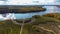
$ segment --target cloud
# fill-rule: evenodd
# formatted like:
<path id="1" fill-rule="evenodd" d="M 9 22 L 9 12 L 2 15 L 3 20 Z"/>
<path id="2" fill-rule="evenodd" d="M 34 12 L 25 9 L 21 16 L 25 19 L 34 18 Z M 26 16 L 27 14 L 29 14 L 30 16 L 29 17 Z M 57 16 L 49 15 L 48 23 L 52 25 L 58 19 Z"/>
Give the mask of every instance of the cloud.
<path id="1" fill-rule="evenodd" d="M 6 17 L 2 17 L 4 16 L 0 14 L 0 19 L 6 20 L 7 19 L 16 19 L 15 15 L 10 13 L 5 15 L 8 15 Z"/>
<path id="2" fill-rule="evenodd" d="M 4 18 L 1 14 L 0 17 L 0 18 Z"/>
<path id="3" fill-rule="evenodd" d="M 4 4 L 4 1 L 0 1 L 0 5 Z"/>
<path id="4" fill-rule="evenodd" d="M 56 1 L 54 0 L 8 0 L 7 3 L 9 5 L 29 5 L 40 4 L 45 4 L 54 3 Z M 36 3 L 35 4 L 36 1 L 40 1 Z"/>

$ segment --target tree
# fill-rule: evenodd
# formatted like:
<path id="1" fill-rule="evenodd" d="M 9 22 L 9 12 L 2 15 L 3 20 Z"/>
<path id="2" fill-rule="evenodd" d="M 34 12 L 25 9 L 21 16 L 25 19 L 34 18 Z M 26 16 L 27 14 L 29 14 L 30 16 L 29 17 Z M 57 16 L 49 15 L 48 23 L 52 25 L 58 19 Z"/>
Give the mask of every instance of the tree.
<path id="1" fill-rule="evenodd" d="M 31 17 L 34 18 L 36 19 L 41 17 L 39 16 L 41 15 L 35 15 Z"/>

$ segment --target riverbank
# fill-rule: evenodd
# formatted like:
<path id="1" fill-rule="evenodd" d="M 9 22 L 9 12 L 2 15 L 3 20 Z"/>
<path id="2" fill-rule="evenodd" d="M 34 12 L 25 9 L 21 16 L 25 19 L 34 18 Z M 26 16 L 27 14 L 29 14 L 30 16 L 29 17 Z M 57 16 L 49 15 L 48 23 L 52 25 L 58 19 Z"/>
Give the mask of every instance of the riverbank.
<path id="1" fill-rule="evenodd" d="M 59 24 L 60 25 L 60 20 L 56 18 L 48 17 L 48 16 L 40 16 L 40 15 L 35 15 L 35 16 L 33 16 L 31 18 L 26 18 L 26 19 L 19 19 L 19 20 L 5 20 L 5 21 L 0 21 L 0 34 L 20 34 L 21 26 L 23 24 L 23 21 L 26 21 L 24 22 L 23 31 L 22 32 L 23 32 L 23 34 L 40 34 L 41 33 L 42 34 L 46 33 L 46 34 L 58 34 L 60 30 Z M 18 23 L 17 25 L 16 23 Z M 15 21 L 17 21 L 15 22 Z M 32 20 L 33 20 L 33 21 Z M 22 21 L 22 22 L 21 21 Z M 31 22 L 32 21 L 32 22 Z"/>

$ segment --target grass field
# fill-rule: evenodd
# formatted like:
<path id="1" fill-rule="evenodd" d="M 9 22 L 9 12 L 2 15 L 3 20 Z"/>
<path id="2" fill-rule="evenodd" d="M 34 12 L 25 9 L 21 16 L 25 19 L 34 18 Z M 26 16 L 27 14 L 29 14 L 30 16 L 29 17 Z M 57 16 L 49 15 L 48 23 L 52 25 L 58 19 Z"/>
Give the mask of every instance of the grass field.
<path id="1" fill-rule="evenodd" d="M 50 22 L 55 23 L 60 23 L 60 20 L 59 20 L 55 18 L 48 17 L 44 16 L 46 17 L 42 16 L 38 18 L 33 18 L 36 20 L 30 24 L 26 24 L 24 23 L 23 31 L 22 34 L 44 34 L 43 30 L 44 32 L 44 30 L 40 29 L 38 26 L 40 25 L 38 24 L 46 24 Z M 21 26 L 21 25 L 14 24 L 11 20 L 7 20 L 3 21 L 0 21 L 0 34 L 20 34 Z M 51 31 L 50 33 L 52 34 Z M 50 28 L 49 27 L 49 29 L 50 29 Z"/>

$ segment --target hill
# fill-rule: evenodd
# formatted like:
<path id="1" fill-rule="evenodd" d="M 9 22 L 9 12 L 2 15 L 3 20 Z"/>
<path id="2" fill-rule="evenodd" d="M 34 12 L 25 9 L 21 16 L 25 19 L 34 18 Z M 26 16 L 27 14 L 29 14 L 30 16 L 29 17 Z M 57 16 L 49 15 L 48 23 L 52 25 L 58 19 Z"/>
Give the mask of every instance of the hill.
<path id="1" fill-rule="evenodd" d="M 57 19 L 56 18 L 46 17 L 46 16 L 45 17 L 44 16 L 39 16 L 39 15 L 32 16 L 32 18 L 29 18 L 28 19 L 26 18 L 26 20 L 25 21 L 29 21 L 29 22 L 24 22 L 24 27 L 23 27 L 23 34 L 60 34 L 59 30 L 60 31 L 60 26 L 59 25 L 60 25 L 60 20 Z M 5 20 L 5 21 L 0 21 L 0 34 L 20 34 L 20 30 L 21 30 L 21 25 L 16 24 L 14 21 L 16 21 L 16 20 L 14 20 L 12 21 L 12 20 Z M 17 20 L 17 23 L 22 24 L 22 22 L 20 20 Z M 30 21 L 29 20 L 30 19 Z M 33 20 L 33 21 L 32 20 Z M 31 22 L 32 21 L 32 22 Z M 14 23 L 13 23 L 14 22 Z"/>
<path id="2" fill-rule="evenodd" d="M 42 16 L 49 17 L 55 18 L 60 20 L 60 13 L 48 13 L 50 14 L 46 14 Z"/>

